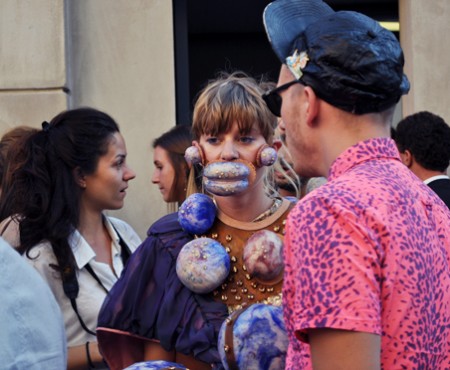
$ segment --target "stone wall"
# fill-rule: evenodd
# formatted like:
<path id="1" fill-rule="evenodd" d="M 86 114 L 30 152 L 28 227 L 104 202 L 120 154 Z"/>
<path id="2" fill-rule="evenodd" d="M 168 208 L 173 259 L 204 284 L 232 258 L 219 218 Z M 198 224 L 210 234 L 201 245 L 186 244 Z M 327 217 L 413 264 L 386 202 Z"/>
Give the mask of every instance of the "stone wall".
<path id="1" fill-rule="evenodd" d="M 175 95 L 172 5 L 170 0 L 135 0 L 131 1 L 91 0 L 1 0 L 0 5 L 0 134 L 17 125 L 28 125 L 39 127 L 42 121 L 49 120 L 62 110 L 83 106 L 90 106 L 108 112 L 119 124 L 128 148 L 128 162 L 137 174 L 136 180 L 131 181 L 124 209 L 109 213 L 128 221 L 143 238 L 151 223 L 166 213 L 166 207 L 157 188 L 150 181 L 153 164 L 151 145 L 153 139 L 175 125 Z"/>

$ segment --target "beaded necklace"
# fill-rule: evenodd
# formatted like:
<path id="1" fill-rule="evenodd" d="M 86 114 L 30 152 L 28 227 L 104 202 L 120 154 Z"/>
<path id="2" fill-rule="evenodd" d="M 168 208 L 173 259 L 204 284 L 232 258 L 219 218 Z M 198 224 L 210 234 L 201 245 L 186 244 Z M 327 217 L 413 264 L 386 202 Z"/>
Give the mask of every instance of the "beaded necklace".
<path id="1" fill-rule="evenodd" d="M 265 219 L 276 212 L 281 205 L 282 203 L 282 199 L 280 198 L 274 198 L 274 201 L 270 208 L 255 218 L 252 222 L 257 222 L 261 221 Z"/>

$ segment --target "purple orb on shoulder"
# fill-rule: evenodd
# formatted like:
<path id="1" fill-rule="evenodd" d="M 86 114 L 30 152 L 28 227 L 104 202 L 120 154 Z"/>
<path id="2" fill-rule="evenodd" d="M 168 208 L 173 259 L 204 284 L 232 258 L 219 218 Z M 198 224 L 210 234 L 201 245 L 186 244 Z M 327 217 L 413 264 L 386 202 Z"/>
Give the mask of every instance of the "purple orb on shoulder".
<path id="1" fill-rule="evenodd" d="M 208 231 L 212 226 L 214 222 L 216 214 L 216 207 L 212 199 L 207 195 L 199 193 L 196 193 L 189 196 L 181 205 L 178 212 L 178 220 L 183 230 L 191 234 L 200 235 Z"/>

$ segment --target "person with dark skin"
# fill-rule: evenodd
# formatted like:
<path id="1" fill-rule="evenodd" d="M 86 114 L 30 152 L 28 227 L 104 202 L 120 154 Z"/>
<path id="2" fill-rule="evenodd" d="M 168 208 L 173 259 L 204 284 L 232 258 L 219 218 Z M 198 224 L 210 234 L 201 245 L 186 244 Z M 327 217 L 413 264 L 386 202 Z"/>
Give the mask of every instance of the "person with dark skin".
<path id="1" fill-rule="evenodd" d="M 450 162 L 450 128 L 443 118 L 437 115 L 427 111 L 422 111 L 408 116 L 401 120 L 394 131 L 393 136 L 399 150 L 402 161 L 409 169 L 435 192 L 450 209 L 450 179 L 446 172 Z"/>

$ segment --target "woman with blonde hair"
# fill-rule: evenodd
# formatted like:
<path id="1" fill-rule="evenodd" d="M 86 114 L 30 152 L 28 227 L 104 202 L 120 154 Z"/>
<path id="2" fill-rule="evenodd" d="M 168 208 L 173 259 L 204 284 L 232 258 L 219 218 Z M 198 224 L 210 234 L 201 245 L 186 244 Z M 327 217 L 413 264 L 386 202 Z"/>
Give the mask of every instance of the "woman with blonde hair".
<path id="1" fill-rule="evenodd" d="M 147 238 L 133 257 L 103 306 L 99 318 L 98 337 L 102 352 L 111 370 L 121 369 L 139 361 L 163 360 L 179 363 L 191 369 L 223 368 L 217 345 L 220 327 L 229 314 L 254 303 L 281 304 L 282 265 L 280 261 L 285 219 L 293 204 L 277 196 L 267 178 L 276 157 L 276 149 L 272 147 L 276 118 L 271 114 L 261 97 L 263 91 L 255 80 L 243 74 L 223 75 L 209 83 L 199 96 L 194 108 L 193 125 L 194 145 L 186 151 L 186 157 L 193 166 L 201 166 L 203 190 L 209 195 L 194 194 L 185 200 L 178 213 L 167 215 L 150 227 Z M 273 250 L 258 256 L 251 239 L 256 234 L 264 244 L 268 239 L 275 240 Z M 190 247 L 204 248 L 197 243 L 209 244 L 196 256 L 202 258 L 191 263 Z M 264 273 L 255 268 L 255 260 L 264 261 Z M 205 228 L 197 227 L 212 214 L 211 223 Z M 207 258 L 209 247 L 218 249 Z M 219 255 L 224 257 L 215 265 L 215 258 Z M 189 276 L 194 280 L 201 275 L 199 281 L 191 282 Z M 222 275 L 224 264 L 228 267 Z"/>

